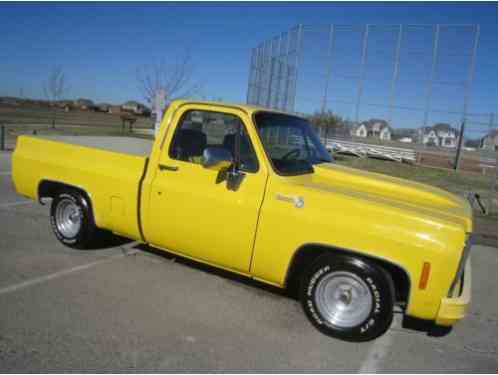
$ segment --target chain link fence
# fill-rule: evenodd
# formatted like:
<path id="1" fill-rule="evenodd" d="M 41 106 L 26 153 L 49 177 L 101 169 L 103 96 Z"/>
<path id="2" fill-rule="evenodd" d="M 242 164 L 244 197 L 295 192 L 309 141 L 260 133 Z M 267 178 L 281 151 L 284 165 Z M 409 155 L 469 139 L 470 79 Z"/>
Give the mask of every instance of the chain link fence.
<path id="1" fill-rule="evenodd" d="M 247 103 L 309 116 L 320 136 L 329 147 L 346 155 L 412 162 L 426 168 L 416 176 L 405 175 L 407 170 L 416 175 L 414 167 L 399 171 L 400 175 L 430 183 L 461 194 L 472 191 L 478 194 L 488 213 L 498 212 L 496 189 L 498 134 L 493 113 L 468 113 L 480 36 L 480 25 L 424 25 L 346 25 L 330 24 L 326 25 L 299 25 L 273 38 L 266 40 L 252 50 L 247 95 Z M 386 164 L 384 172 L 392 174 L 393 166 Z"/>

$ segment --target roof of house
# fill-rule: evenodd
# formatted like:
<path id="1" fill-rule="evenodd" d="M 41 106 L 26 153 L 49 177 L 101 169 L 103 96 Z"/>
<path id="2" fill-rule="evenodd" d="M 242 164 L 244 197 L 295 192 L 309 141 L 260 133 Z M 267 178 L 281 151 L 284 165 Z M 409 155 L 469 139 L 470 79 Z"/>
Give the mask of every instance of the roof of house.
<path id="1" fill-rule="evenodd" d="M 432 126 L 425 126 L 420 128 L 421 131 L 426 134 L 432 132 L 430 131 L 435 131 L 436 133 L 441 132 L 450 132 L 457 133 L 457 130 L 450 125 L 446 123 L 437 123 Z"/>
<path id="2" fill-rule="evenodd" d="M 359 126 L 364 125 L 368 130 L 379 131 L 383 130 L 384 128 L 388 128 L 390 131 L 390 127 L 387 121 L 382 119 L 371 119 L 367 121 L 363 121 Z"/>
<path id="3" fill-rule="evenodd" d="M 83 105 L 92 106 L 94 105 L 93 101 L 92 101 L 88 99 L 80 98 L 75 101 L 75 104 L 79 105 Z"/>
<path id="4" fill-rule="evenodd" d="M 139 107 L 140 106 L 144 107 L 144 105 L 136 101 L 128 101 L 124 103 L 123 106 L 135 106 Z"/>
<path id="5" fill-rule="evenodd" d="M 498 137 L 498 130 L 492 129 L 494 130 L 492 130 L 482 138 L 493 138 Z"/>
<path id="6" fill-rule="evenodd" d="M 451 131 L 455 131 L 449 124 L 445 123 L 438 123 L 433 126 L 433 128 L 434 130 L 439 131 L 444 131 L 448 132 Z"/>

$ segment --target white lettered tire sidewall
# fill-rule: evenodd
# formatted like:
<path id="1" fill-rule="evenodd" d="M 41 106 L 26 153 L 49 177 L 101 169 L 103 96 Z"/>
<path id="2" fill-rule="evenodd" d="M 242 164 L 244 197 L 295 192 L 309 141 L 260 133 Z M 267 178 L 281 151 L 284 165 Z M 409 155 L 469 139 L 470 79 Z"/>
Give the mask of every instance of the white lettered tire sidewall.
<path id="1" fill-rule="evenodd" d="M 56 215 L 51 212 L 50 218 L 52 229 L 58 240 L 67 245 L 74 245 L 77 241 L 78 236 L 82 230 L 83 226 L 81 227 L 79 232 L 72 237 L 67 237 L 60 233 L 57 227 L 56 219 Z M 57 201 L 53 204 L 55 204 L 53 211 L 56 211 L 56 205 L 65 199 L 72 201 L 76 205 L 80 215 L 83 217 L 84 213 L 77 199 L 73 195 L 66 193 L 62 193 L 57 196 Z"/>
<path id="2" fill-rule="evenodd" d="M 394 289 L 390 276 L 381 268 L 352 257 L 327 255 L 319 258 L 310 268 L 302 280 L 301 289 L 301 303 L 307 316 L 314 326 L 327 335 L 349 341 L 367 341 L 375 338 L 384 333 L 389 327 L 392 321 L 394 300 Z M 331 273 L 338 271 L 344 271 L 352 273 L 363 280 L 368 287 L 372 297 L 372 306 L 366 319 L 356 326 L 346 328 L 334 325 L 322 316 L 316 304 L 315 293 L 320 280 Z"/>
<path id="3" fill-rule="evenodd" d="M 50 221 L 52 229 L 55 235 L 60 242 L 69 247 L 79 249 L 89 248 L 93 240 L 94 240 L 97 229 L 95 225 L 92 210 L 90 204 L 85 196 L 78 191 L 70 189 L 65 189 L 56 194 L 51 203 L 50 216 Z M 78 232 L 74 236 L 70 237 L 65 236 L 58 230 L 56 212 L 58 203 L 68 199 L 76 205 L 81 217 L 81 225 Z"/>

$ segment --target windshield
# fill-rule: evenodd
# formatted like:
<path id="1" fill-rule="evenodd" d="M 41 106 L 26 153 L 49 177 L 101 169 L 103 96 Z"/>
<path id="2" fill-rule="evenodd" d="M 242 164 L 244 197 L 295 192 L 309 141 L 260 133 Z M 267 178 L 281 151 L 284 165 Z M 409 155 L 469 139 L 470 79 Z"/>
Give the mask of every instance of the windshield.
<path id="1" fill-rule="evenodd" d="M 264 112 L 259 112 L 255 114 L 255 122 L 266 151 L 277 173 L 286 175 L 295 174 L 309 173 L 313 171 L 312 165 L 325 162 L 330 162 L 332 158 L 320 141 L 307 120 L 301 118 L 283 114 Z"/>

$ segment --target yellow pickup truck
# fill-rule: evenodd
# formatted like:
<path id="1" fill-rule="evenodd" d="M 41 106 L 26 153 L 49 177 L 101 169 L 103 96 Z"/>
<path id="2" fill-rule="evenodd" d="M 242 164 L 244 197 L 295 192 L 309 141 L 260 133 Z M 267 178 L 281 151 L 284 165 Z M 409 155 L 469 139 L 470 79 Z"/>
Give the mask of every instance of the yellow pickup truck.
<path id="1" fill-rule="evenodd" d="M 293 115 L 251 106 L 189 101 L 174 101 L 166 112 L 155 141 L 94 138 L 92 148 L 73 140 L 69 142 L 32 136 L 19 136 L 13 156 L 13 180 L 18 193 L 41 202 L 51 198 L 51 225 L 56 237 L 67 246 L 81 248 L 89 247 L 101 231 L 109 231 L 194 260 L 241 274 L 278 287 L 298 290 L 305 313 L 313 325 L 327 335 L 350 341 L 366 341 L 382 335 L 391 325 L 394 306 L 401 306 L 406 316 L 431 321 L 440 326 L 450 326 L 463 317 L 470 301 L 471 271 L 469 252 L 472 244 L 472 209 L 466 200 L 434 187 L 337 165 L 315 134 L 307 120 Z"/>

